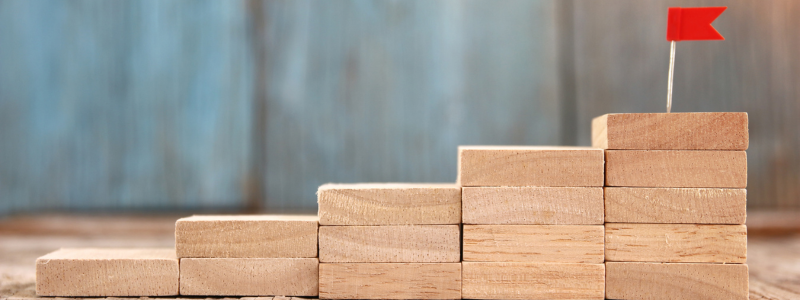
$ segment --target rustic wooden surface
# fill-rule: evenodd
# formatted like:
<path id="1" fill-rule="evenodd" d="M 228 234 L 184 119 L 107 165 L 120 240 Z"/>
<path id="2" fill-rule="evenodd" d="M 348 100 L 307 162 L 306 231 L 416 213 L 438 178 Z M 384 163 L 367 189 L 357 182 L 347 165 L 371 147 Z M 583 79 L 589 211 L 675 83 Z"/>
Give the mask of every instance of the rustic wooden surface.
<path id="1" fill-rule="evenodd" d="M 34 289 L 35 273 L 35 258 L 62 247 L 169 247 L 174 245 L 174 225 L 176 220 L 184 215 L 142 216 L 62 216 L 44 215 L 28 217 L 24 216 L 0 219 L 0 298 L 27 299 L 36 298 Z M 750 300 L 774 299 L 783 300 L 800 299 L 800 212 L 759 212 L 755 211 L 748 214 L 748 263 L 750 271 Z"/>

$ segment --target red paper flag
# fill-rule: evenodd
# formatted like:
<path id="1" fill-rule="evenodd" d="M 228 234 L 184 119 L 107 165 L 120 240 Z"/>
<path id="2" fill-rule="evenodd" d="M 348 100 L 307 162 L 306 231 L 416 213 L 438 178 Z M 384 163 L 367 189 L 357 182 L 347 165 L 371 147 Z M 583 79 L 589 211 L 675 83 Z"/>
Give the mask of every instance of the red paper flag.
<path id="1" fill-rule="evenodd" d="M 710 24 L 728 7 L 700 7 L 690 8 L 670 7 L 668 12 L 667 41 L 700 40 L 724 40 L 724 37 Z"/>

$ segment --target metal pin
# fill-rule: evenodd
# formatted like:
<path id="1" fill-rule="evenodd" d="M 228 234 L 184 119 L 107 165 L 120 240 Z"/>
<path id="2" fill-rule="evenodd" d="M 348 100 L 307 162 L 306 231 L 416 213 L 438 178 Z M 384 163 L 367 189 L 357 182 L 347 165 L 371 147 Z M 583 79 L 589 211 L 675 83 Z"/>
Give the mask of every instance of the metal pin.
<path id="1" fill-rule="evenodd" d="M 676 41 L 671 41 L 670 60 L 669 66 L 668 83 L 668 89 L 667 104 L 666 109 L 667 107 L 667 113 L 671 112 L 672 101 L 672 97 L 673 77 L 674 69 L 675 53 Z"/>

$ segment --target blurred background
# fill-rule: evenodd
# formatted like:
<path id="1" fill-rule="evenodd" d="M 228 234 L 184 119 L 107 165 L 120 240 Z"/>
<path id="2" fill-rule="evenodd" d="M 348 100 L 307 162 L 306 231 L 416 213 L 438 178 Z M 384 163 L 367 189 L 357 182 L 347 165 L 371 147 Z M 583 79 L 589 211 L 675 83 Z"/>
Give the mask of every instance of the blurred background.
<path id="1" fill-rule="evenodd" d="M 748 204 L 751 209 L 800 209 L 800 2 L 791 0 L 757 1 L 314 1 L 71 1 L 0 0 L 0 215 L 48 212 L 316 211 L 316 187 L 327 182 L 447 182 L 455 180 L 458 144 L 590 145 L 590 119 L 604 113 L 665 112 L 669 45 L 665 39 L 667 6 L 729 6 L 714 25 L 727 40 L 677 43 L 673 111 L 748 111 L 750 124 Z"/>

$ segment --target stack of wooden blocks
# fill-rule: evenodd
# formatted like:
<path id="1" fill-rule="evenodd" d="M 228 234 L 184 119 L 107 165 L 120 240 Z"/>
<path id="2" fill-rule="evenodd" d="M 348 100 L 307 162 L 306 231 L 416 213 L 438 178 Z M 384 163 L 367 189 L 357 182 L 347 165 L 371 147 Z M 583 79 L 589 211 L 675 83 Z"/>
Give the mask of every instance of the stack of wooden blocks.
<path id="1" fill-rule="evenodd" d="M 319 208 L 320 298 L 327 299 L 461 299 L 461 252 L 460 248 L 461 190 L 457 185 L 448 184 L 330 184 L 321 186 L 318 191 L 318 202 Z"/>
<path id="2" fill-rule="evenodd" d="M 606 259 L 606 297 L 612 299 L 748 299 L 748 269 L 746 264 L 747 232 L 745 225 L 747 166 L 745 150 L 748 146 L 748 122 L 746 113 L 682 113 L 678 114 L 611 114 L 598 117 L 593 122 L 593 146 L 606 149 L 605 227 Z"/>
<path id="3" fill-rule="evenodd" d="M 461 146 L 459 150 L 459 182 L 462 186 L 463 258 L 462 288 L 463 298 L 472 299 L 604 299 L 603 166 L 603 153 L 602 149 L 571 147 L 521 147 Z"/>
<path id="4" fill-rule="evenodd" d="M 177 256 L 180 260 L 180 295 L 203 296 L 281 295 L 292 296 L 316 296 L 318 292 L 318 268 L 319 262 L 317 258 L 318 222 L 316 216 L 196 216 L 180 219 L 176 222 L 175 241 Z"/>
<path id="5" fill-rule="evenodd" d="M 748 271 L 746 263 L 746 185 L 747 113 L 687 113 L 679 114 L 609 114 L 593 120 L 593 147 L 535 147 L 459 146 L 457 184 L 329 184 L 318 187 L 318 216 L 195 216 L 176 221 L 175 249 L 62 249 L 37 259 L 36 293 L 42 296 L 300 296 L 332 299 L 748 299 Z"/>

